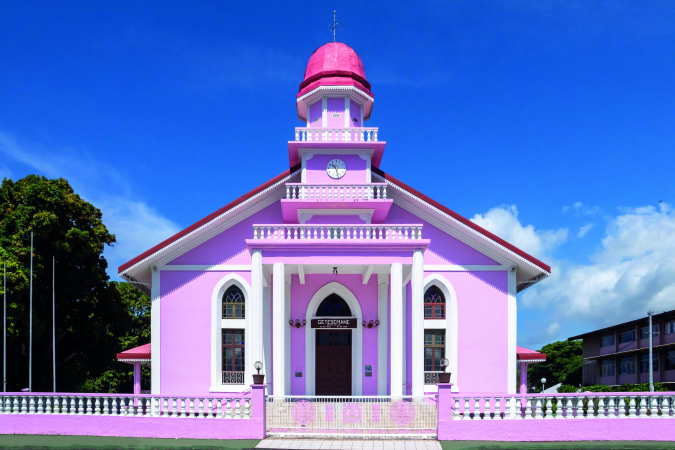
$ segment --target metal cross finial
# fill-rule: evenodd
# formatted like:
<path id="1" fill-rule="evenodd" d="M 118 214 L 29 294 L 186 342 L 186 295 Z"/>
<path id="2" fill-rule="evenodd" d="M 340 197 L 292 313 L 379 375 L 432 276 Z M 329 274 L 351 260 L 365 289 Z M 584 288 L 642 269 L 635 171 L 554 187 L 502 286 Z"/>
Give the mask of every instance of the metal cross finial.
<path id="1" fill-rule="evenodd" d="M 332 30 L 334 38 L 334 42 L 336 42 L 336 36 L 335 38 L 336 33 L 336 29 L 338 25 L 338 24 L 336 21 L 336 11 L 334 11 L 334 22 L 332 28 Z M 330 24 L 329 27 L 330 29 Z"/>

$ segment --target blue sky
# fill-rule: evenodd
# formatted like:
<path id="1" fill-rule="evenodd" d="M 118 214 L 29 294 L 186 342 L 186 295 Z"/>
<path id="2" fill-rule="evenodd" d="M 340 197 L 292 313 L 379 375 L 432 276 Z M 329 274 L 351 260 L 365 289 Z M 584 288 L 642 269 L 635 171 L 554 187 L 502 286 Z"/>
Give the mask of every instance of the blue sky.
<path id="1" fill-rule="evenodd" d="M 675 162 L 675 1 L 549 1 L 337 2 L 265 2 L 253 7 L 250 2 L 98 1 L 27 2 L 6 0 L 0 6 L 0 177 L 20 178 L 29 173 L 68 178 L 76 190 L 103 210 L 104 220 L 119 241 L 107 253 L 113 279 L 118 265 L 288 168 L 286 141 L 293 139 L 293 127 L 301 125 L 295 114 L 295 97 L 311 52 L 331 39 L 332 10 L 338 9 L 338 39 L 354 48 L 361 57 L 376 100 L 369 126 L 380 126 L 380 138 L 388 142 L 381 168 L 554 266 L 554 276 L 519 297 L 519 344 L 532 348 L 585 331 L 642 316 L 649 310 L 675 310 L 675 226 L 673 169 Z"/>

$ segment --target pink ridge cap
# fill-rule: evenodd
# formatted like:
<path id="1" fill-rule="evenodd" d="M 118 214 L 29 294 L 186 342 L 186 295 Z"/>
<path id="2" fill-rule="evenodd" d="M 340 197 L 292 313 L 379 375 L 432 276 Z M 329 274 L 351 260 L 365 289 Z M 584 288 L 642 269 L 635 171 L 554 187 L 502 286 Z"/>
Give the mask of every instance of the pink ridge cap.
<path id="1" fill-rule="evenodd" d="M 332 42 L 334 43 L 328 43 L 318 48 L 312 55 L 309 60 L 305 73 L 304 81 L 319 73 L 333 71 L 341 71 L 350 72 L 359 76 L 365 79 L 365 73 L 361 59 L 355 51 L 350 47 L 343 43 Z"/>
<path id="2" fill-rule="evenodd" d="M 116 356 L 118 360 L 133 359 L 145 359 L 149 360 L 151 357 L 151 342 L 122 352 L 117 354 Z"/>
<path id="3" fill-rule="evenodd" d="M 517 360 L 534 360 L 538 359 L 545 360 L 546 358 L 546 354 L 542 353 L 522 347 L 517 346 L 516 353 L 517 351 Z"/>

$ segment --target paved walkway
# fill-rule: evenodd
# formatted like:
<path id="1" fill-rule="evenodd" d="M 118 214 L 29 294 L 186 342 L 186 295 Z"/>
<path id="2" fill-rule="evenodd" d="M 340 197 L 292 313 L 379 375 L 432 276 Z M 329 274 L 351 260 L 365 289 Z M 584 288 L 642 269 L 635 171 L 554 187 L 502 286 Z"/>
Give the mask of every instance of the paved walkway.
<path id="1" fill-rule="evenodd" d="M 439 441 L 431 439 L 368 439 L 366 438 L 354 440 L 342 439 L 304 439 L 282 438 L 267 438 L 259 443 L 255 448 L 280 449 L 301 449 L 324 450 L 442 450 Z"/>

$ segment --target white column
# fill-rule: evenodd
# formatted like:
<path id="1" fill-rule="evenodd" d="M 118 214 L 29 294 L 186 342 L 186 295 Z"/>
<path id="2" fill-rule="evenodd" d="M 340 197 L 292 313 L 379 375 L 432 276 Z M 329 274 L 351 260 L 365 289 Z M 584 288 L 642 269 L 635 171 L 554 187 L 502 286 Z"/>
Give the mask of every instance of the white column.
<path id="1" fill-rule="evenodd" d="M 291 366 L 291 337 L 290 328 L 286 328 L 290 318 L 291 312 L 291 281 L 292 279 L 291 274 L 285 274 L 285 313 L 283 321 L 284 327 L 286 331 L 284 332 L 285 340 L 285 366 L 286 370 L 285 383 L 285 394 L 290 395 L 291 393 L 291 378 L 290 374 L 292 373 Z"/>
<path id="2" fill-rule="evenodd" d="M 253 250 L 251 257 L 252 268 L 251 275 L 251 297 L 250 304 L 246 306 L 246 318 L 245 347 L 245 384 L 253 384 L 252 374 L 257 372 L 253 366 L 256 361 L 264 362 L 263 343 L 264 339 L 263 334 L 263 302 L 264 304 L 262 254 L 260 250 Z"/>
<path id="3" fill-rule="evenodd" d="M 412 347 L 411 351 L 412 383 L 412 396 L 422 396 L 424 393 L 424 303 L 423 299 L 424 293 L 424 271 L 423 250 L 415 250 L 413 253 L 413 259 L 411 283 L 412 294 L 411 303 L 411 314 L 412 336 L 411 343 Z"/>
<path id="4" fill-rule="evenodd" d="M 270 381 L 271 372 L 268 368 L 272 367 L 272 357 L 271 334 L 272 323 L 271 322 L 271 301 L 270 288 L 264 288 L 263 293 L 263 356 L 264 358 L 263 363 L 264 367 L 261 373 L 265 374 L 265 381 L 267 384 L 266 392 L 270 396 L 272 387 Z"/>
<path id="5" fill-rule="evenodd" d="M 273 381 L 273 391 L 274 395 L 286 395 L 285 389 L 287 376 L 286 359 L 286 336 L 289 326 L 285 319 L 285 296 L 286 292 L 285 273 L 284 263 L 273 263 L 273 278 L 272 282 L 273 288 L 273 337 L 272 341 L 273 351 L 273 368 L 274 372 Z"/>
<path id="6" fill-rule="evenodd" d="M 160 395 L 160 373 L 161 369 L 160 360 L 160 325 L 160 272 L 156 267 L 152 267 L 151 303 L 151 393 L 154 395 Z"/>
<path id="7" fill-rule="evenodd" d="M 391 362 L 391 396 L 398 397 L 403 396 L 403 339 L 405 338 L 404 325 L 402 318 L 402 265 L 398 263 L 391 264 L 391 321 L 390 332 L 391 352 L 390 356 Z"/>
<path id="8" fill-rule="evenodd" d="M 378 395 L 388 395 L 387 389 L 388 371 L 388 360 L 387 355 L 388 345 L 388 290 L 389 278 L 387 274 L 378 274 L 378 319 L 380 323 L 378 329 Z"/>
<path id="9" fill-rule="evenodd" d="M 508 322 L 507 335 L 507 343 L 508 347 L 507 352 L 507 383 L 506 392 L 512 394 L 516 392 L 516 380 L 517 354 L 516 349 L 517 343 L 517 307 L 516 298 L 517 294 L 516 271 L 516 267 L 508 272 L 508 288 L 507 311 Z"/>

